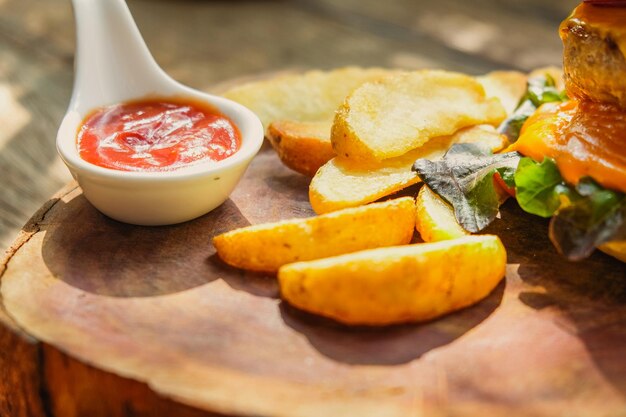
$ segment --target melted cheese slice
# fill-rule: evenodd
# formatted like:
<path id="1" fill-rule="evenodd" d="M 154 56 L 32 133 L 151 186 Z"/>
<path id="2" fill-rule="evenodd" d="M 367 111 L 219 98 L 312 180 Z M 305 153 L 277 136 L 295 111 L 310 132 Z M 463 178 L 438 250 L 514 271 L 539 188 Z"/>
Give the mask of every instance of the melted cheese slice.
<path id="1" fill-rule="evenodd" d="M 508 150 L 515 150 L 540 162 L 546 157 L 554 158 L 563 177 L 568 183 L 577 184 L 582 177 L 589 176 L 606 188 L 626 192 L 626 113 L 612 105 L 588 102 L 580 102 L 572 100 L 568 102 L 543 104 L 525 123 L 519 138 Z"/>

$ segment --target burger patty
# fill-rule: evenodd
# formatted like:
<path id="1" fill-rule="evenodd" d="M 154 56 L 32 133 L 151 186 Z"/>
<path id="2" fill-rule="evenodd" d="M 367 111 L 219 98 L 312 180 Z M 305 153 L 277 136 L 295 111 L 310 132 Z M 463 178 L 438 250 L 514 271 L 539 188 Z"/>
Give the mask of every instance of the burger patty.
<path id="1" fill-rule="evenodd" d="M 600 102 L 614 103 L 626 109 L 626 46 L 625 42 L 626 8 L 610 8 L 593 6 L 588 4 L 583 4 L 576 9 L 572 15 L 561 26 L 560 32 L 564 47 L 564 75 L 568 94 L 572 97 Z M 620 19 L 624 19 L 621 24 L 613 24 Z"/>

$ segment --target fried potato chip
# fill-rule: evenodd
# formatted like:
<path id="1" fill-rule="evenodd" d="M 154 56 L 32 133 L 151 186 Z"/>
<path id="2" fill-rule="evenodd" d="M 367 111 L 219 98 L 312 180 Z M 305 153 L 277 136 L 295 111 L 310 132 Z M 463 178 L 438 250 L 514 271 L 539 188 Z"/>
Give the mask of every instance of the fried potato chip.
<path id="1" fill-rule="evenodd" d="M 495 97 L 499 99 L 507 114 L 511 115 L 516 108 L 520 100 L 526 91 L 528 75 L 517 71 L 495 71 L 476 78 L 478 82 L 482 85 L 485 90 L 487 97 Z"/>
<path id="2" fill-rule="evenodd" d="M 451 136 L 434 138 L 421 147 L 402 156 L 378 162 L 353 161 L 347 158 L 335 157 L 319 169 L 311 181 L 309 189 L 309 198 L 314 211 L 319 214 L 329 212 L 348 207 L 353 207 L 372 202 L 405 188 L 420 181 L 417 175 L 410 169 L 415 161 L 420 158 L 437 159 L 442 157 L 453 143 L 483 143 L 489 146 L 495 152 L 503 148 L 508 144 L 502 135 L 498 134 L 492 126 L 483 125 L 462 129 Z"/>
<path id="3" fill-rule="evenodd" d="M 214 237 L 213 242 L 218 254 L 222 260 L 230 265 L 248 270 L 274 272 L 282 265 L 298 261 L 310 260 L 372 248 L 404 244 L 411 242 L 415 225 L 415 207 L 413 198 L 406 197 L 356 208 L 348 209 L 317 217 L 287 220 L 275 223 L 255 225 L 234 230 Z"/>
<path id="4" fill-rule="evenodd" d="M 449 135 L 464 127 L 480 124 L 498 125 L 507 115 L 497 98 L 487 98 L 483 87 L 472 77 L 458 73 L 425 70 L 385 77 L 376 81 L 366 82 L 349 94 L 337 111 L 331 133 L 331 141 L 337 154 L 355 161 L 379 161 L 399 156 L 419 147 L 434 137 Z"/>
<path id="5" fill-rule="evenodd" d="M 266 135 L 282 162 L 288 167 L 299 173 L 312 177 L 320 167 L 335 156 L 330 140 L 331 121 L 316 122 L 274 121 L 269 125 Z"/>
<path id="6" fill-rule="evenodd" d="M 506 251 L 498 237 L 489 235 L 463 237 L 446 241 L 393 247 L 362 251 L 335 257 L 286 265 L 279 269 L 278 278 L 282 297 L 297 308 L 334 319 L 347 324 L 362 325 L 383 325 L 406 322 L 429 320 L 473 304 L 484 298 L 494 289 L 505 273 L 506 261 Z"/>
<path id="7" fill-rule="evenodd" d="M 459 238 L 470 234 L 457 222 L 452 207 L 447 203 L 427 186 L 423 185 L 418 194 L 416 201 L 416 228 L 425 242 L 431 242 Z"/>
<path id="8" fill-rule="evenodd" d="M 288 121 L 272 121 L 267 130 L 267 137 L 283 163 L 295 171 L 312 177 L 320 167 L 335 156 L 330 139 L 330 133 L 333 120 L 329 119 L 324 121 L 310 122 Z M 515 71 L 495 71 L 476 78 L 484 88 L 487 96 L 499 98 L 507 113 L 512 113 L 525 92 L 527 79 L 526 74 Z"/>
<path id="9" fill-rule="evenodd" d="M 420 181 L 419 177 L 410 169 L 416 158 L 417 152 L 413 152 L 405 156 L 391 159 L 387 162 L 376 165 L 362 165 L 343 158 L 335 157 L 319 169 L 311 181 L 309 188 L 309 200 L 314 211 L 319 214 L 331 212 L 349 207 L 355 207 L 372 202 L 405 188 Z M 436 148 L 433 153 L 440 154 Z"/>
<path id="10" fill-rule="evenodd" d="M 282 76 L 267 80 L 249 83 L 232 89 L 222 95 L 245 106 L 257 114 L 266 130 L 272 121 L 282 120 L 301 121 L 305 122 L 314 121 L 332 121 L 335 111 L 349 93 L 364 82 L 374 80 L 390 74 L 399 73 L 399 71 L 379 68 L 369 68 L 348 67 L 329 71 L 310 71 L 303 74 Z"/>

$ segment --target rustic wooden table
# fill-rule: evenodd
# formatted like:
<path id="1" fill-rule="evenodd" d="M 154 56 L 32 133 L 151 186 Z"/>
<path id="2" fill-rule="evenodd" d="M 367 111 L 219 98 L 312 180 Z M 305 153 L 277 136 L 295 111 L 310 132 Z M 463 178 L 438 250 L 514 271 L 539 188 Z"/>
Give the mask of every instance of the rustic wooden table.
<path id="1" fill-rule="evenodd" d="M 499 68 L 527 69 L 561 62 L 561 45 L 556 32 L 559 23 L 578 0 L 551 2 L 542 1 L 490 0 L 358 0 L 184 1 L 129 0 L 129 5 L 144 36 L 159 63 L 176 79 L 195 88 L 210 90 L 226 80 L 280 71 L 308 68 L 328 68 L 349 65 L 399 67 L 406 68 L 436 67 L 479 73 Z M 26 220 L 58 189 L 69 180 L 69 174 L 56 155 L 54 142 L 56 130 L 71 94 L 74 42 L 74 24 L 69 0 L 0 0 L 0 177 L 2 188 L 0 195 L 0 248 L 7 247 Z"/>
<path id="2" fill-rule="evenodd" d="M 600 252 L 580 264 L 568 262 L 550 246 L 544 219 L 524 214 L 512 200 L 501 208 L 501 217 L 488 230 L 500 236 L 507 250 L 506 279 L 484 300 L 474 306 L 431 322 L 378 328 L 348 327 L 293 308 L 281 300 L 274 275 L 248 272 L 225 265 L 209 243 L 214 235 L 240 226 L 313 215 L 308 199 L 308 179 L 284 167 L 268 145 L 257 155 L 231 197 L 215 211 L 192 221 L 169 227 L 139 227 L 116 222 L 102 215 L 88 203 L 75 183 L 68 186 L 39 211 L 20 234 L 7 259 L 0 261 L 0 416 L 19 417 L 201 417 L 250 416 L 281 417 L 405 417 L 409 416 L 552 417 L 621 417 L 626 415 L 626 265 Z M 414 196 L 416 186 L 404 191 Z"/>
<path id="3" fill-rule="evenodd" d="M 267 146 L 254 161 L 242 185 L 220 209 L 193 222 L 166 228 L 139 228 L 111 221 L 91 207 L 72 183 L 45 204 L 47 198 L 71 179 L 55 152 L 55 133 L 71 93 L 74 32 L 69 0 L 0 0 L 0 174 L 4 192 L 0 194 L 0 245 L 8 247 L 28 217 L 42 207 L 24 229 L 0 267 L 3 282 L 0 309 L 0 415 L 13 417 L 76 416 L 218 416 L 213 411 L 236 415 L 301 416 L 346 415 L 418 415 L 544 416 L 563 415 L 616 417 L 626 415 L 624 265 L 599 253 L 581 266 L 565 262 L 549 246 L 542 220 L 523 215 L 513 203 L 503 207 L 503 217 L 516 220 L 492 230 L 502 236 L 510 254 L 506 280 L 483 303 L 459 313 L 424 325 L 350 330 L 279 303 L 275 280 L 225 267 L 206 243 L 214 233 L 236 225 L 311 214 L 306 195 L 306 178 L 285 169 Z M 129 6 L 158 62 L 179 81 L 201 90 L 218 91 L 236 82 L 279 72 L 350 65 L 413 68 L 438 67 L 478 74 L 497 69 L 527 69 L 560 63 L 561 49 L 556 26 L 577 1 L 507 0 L 363 0 L 185 1 L 129 0 Z M 161 252 L 154 250 L 153 241 L 161 242 Z M 161 253 L 174 253 L 162 263 Z"/>

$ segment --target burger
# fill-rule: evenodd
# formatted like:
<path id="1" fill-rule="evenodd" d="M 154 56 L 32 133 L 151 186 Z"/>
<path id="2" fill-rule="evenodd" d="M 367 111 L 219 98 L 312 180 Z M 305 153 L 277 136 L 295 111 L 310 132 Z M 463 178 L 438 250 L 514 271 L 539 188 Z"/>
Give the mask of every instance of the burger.
<path id="1" fill-rule="evenodd" d="M 626 0 L 590 0 L 579 5 L 561 25 L 559 31 L 564 46 L 563 67 L 564 91 L 559 90 L 557 81 L 549 73 L 529 78 L 527 91 L 514 114 L 499 127 L 512 144 L 502 153 L 494 155 L 477 145 L 466 144 L 454 145 L 441 161 L 417 160 L 413 168 L 428 186 L 451 205 L 460 224 L 470 232 L 479 232 L 495 218 L 499 208 L 498 188 L 504 189 L 516 198 L 521 208 L 532 214 L 550 218 L 549 235 L 557 250 L 571 260 L 585 259 L 598 247 L 626 263 Z"/>

